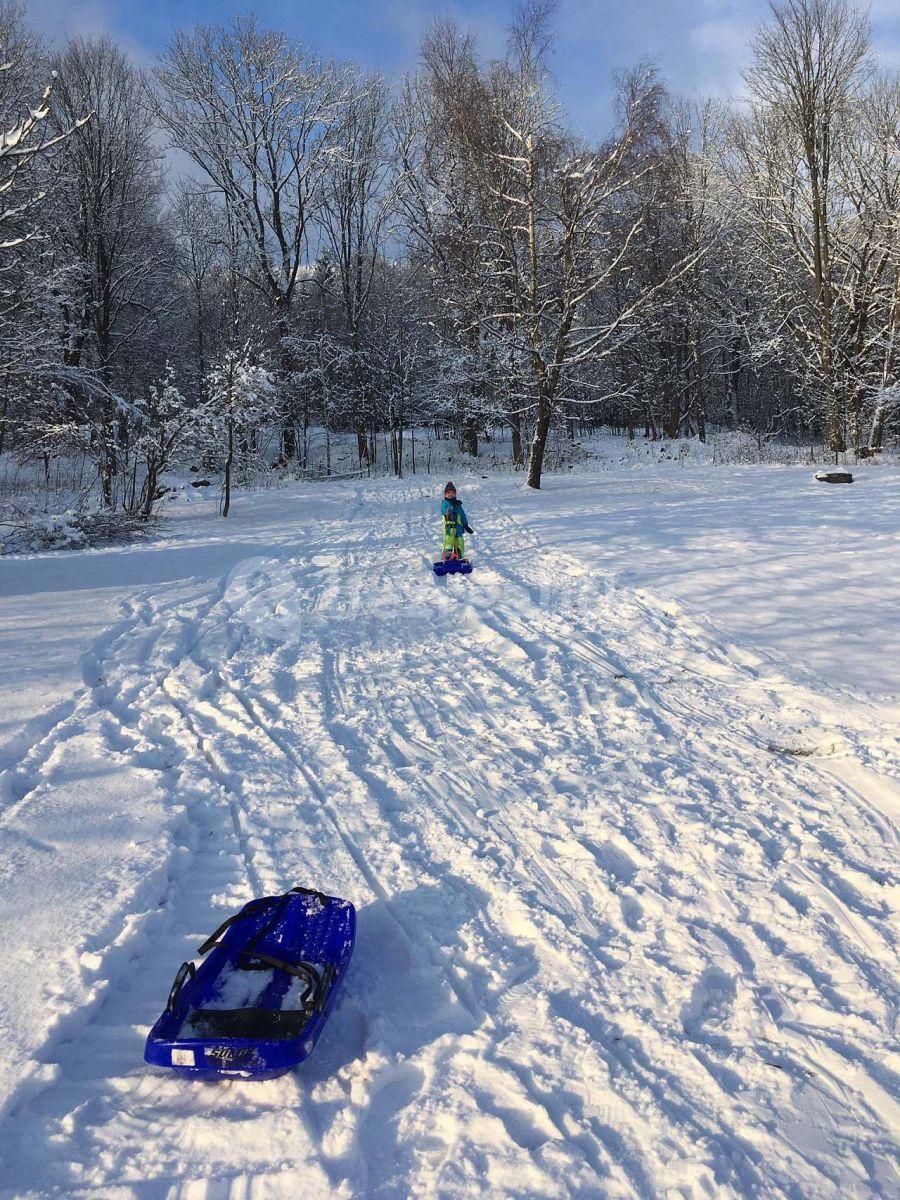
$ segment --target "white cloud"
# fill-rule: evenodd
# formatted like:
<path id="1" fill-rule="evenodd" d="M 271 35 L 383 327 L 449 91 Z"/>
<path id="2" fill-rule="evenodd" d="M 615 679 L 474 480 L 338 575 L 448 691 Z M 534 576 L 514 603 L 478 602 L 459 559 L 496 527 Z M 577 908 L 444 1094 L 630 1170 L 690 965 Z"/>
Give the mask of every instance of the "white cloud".
<path id="1" fill-rule="evenodd" d="M 118 26 L 115 14 L 116 5 L 105 0 L 26 0 L 25 9 L 28 23 L 53 46 L 59 46 L 71 37 L 95 37 L 107 33 L 117 44 L 139 67 L 148 68 L 155 62 L 155 57 L 147 48 Z"/>
<path id="2" fill-rule="evenodd" d="M 90 36 L 112 31 L 109 8 L 105 0 L 28 0 L 25 7 L 29 23 L 46 37 L 55 42 L 71 36 Z"/>
<path id="3" fill-rule="evenodd" d="M 384 29 L 392 32 L 402 41 L 405 53 L 403 57 L 410 62 L 416 60 L 422 36 L 433 23 L 446 17 L 454 18 L 462 30 L 473 34 L 480 50 L 486 58 L 495 57 L 503 53 L 506 43 L 506 27 L 509 13 L 505 7 L 487 0 L 479 6 L 462 9 L 460 5 L 452 2 L 439 5 L 430 0 L 387 0 L 380 23 Z"/>
<path id="4" fill-rule="evenodd" d="M 716 17 L 694 26 L 689 32 L 689 42 L 695 53 L 693 57 L 697 71 L 692 90 L 731 97 L 741 90 L 741 74 L 750 56 L 750 43 L 756 26 L 754 22 L 735 17 Z"/>

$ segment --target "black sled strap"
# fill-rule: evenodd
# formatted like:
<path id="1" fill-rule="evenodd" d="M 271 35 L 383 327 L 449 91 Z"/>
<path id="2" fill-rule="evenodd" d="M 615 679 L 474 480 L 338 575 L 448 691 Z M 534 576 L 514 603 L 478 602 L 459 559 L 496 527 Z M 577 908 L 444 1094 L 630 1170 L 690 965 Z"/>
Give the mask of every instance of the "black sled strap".
<path id="1" fill-rule="evenodd" d="M 222 940 L 223 934 L 235 923 L 250 915 L 263 904 L 267 903 L 269 898 L 261 898 L 249 902 L 237 913 L 226 919 L 198 949 L 198 954 L 204 957 L 214 946 L 220 946 L 245 959 L 251 960 L 282 971 L 301 979 L 307 986 L 300 1001 L 304 1005 L 311 1003 L 317 1008 L 322 1007 L 327 989 L 334 971 L 333 966 L 329 964 L 321 977 L 314 965 L 303 962 L 292 964 L 253 949 L 253 943 L 258 942 L 278 919 L 281 910 L 276 910 L 272 920 L 256 933 L 246 948 L 238 948 Z M 318 890 L 296 886 L 281 897 L 283 903 L 293 894 L 309 895 L 317 898 L 323 906 L 327 906 L 331 898 Z"/>
<path id="2" fill-rule="evenodd" d="M 302 980 L 307 985 L 300 1002 L 305 1005 L 310 999 L 317 1003 L 321 982 L 316 968 L 311 964 L 303 962 L 292 964 L 255 950 L 242 949 L 232 946 L 226 942 L 217 940 L 212 943 L 228 950 L 240 957 L 263 963 L 267 966 L 283 971 Z"/>
<path id="3" fill-rule="evenodd" d="M 199 947 L 197 953 L 203 957 L 214 945 L 221 944 L 220 939 L 222 934 L 233 924 L 247 916 L 265 902 L 260 899 L 249 902 L 237 913 L 226 919 L 204 943 Z"/>
<path id="4" fill-rule="evenodd" d="M 316 897 L 323 906 L 327 906 L 330 901 L 330 897 L 318 890 L 298 886 L 294 886 L 287 895 L 296 894 L 308 895 Z"/>
<path id="5" fill-rule="evenodd" d="M 220 939 L 222 934 L 234 923 L 250 915 L 260 906 L 269 902 L 269 898 L 260 898 L 248 902 L 239 912 L 226 919 L 215 931 L 198 949 L 198 954 L 204 956 L 215 944 L 221 944 Z M 329 903 L 330 897 L 315 889 L 296 886 L 282 896 L 284 902 L 291 894 L 298 894 L 315 896 L 324 907 Z M 272 923 L 277 919 L 279 913 L 277 910 Z"/>

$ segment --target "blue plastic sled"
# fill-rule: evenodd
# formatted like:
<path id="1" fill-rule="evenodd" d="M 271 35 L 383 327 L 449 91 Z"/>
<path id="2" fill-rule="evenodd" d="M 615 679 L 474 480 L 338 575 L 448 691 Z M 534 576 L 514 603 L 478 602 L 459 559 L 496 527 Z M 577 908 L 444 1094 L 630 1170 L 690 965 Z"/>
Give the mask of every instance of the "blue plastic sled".
<path id="1" fill-rule="evenodd" d="M 226 921 L 199 949 L 198 954 L 207 956 L 199 967 L 188 961 L 178 970 L 165 1010 L 149 1033 L 144 1054 L 146 1062 L 199 1077 L 268 1077 L 289 1070 L 312 1054 L 348 966 L 354 945 L 356 914 L 351 902 L 298 886 L 284 895 L 255 899 Z"/>
<path id="2" fill-rule="evenodd" d="M 462 559 L 449 559 L 436 562 L 433 565 L 434 574 L 440 577 L 449 574 L 469 574 L 472 570 L 472 564 L 468 560 Z"/>

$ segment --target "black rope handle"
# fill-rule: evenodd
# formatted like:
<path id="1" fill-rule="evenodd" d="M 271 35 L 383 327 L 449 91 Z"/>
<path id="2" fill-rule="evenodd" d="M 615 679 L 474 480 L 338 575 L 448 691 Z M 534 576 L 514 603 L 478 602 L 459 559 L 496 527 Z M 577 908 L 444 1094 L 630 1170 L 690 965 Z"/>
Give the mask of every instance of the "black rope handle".
<path id="1" fill-rule="evenodd" d="M 198 954 L 204 956 L 214 945 L 219 944 L 220 937 L 231 925 L 250 914 L 262 905 L 268 902 L 272 898 L 266 897 L 248 901 L 241 910 L 224 921 L 215 931 L 198 949 Z M 278 898 L 284 900 L 293 894 L 307 895 L 316 897 L 325 907 L 331 898 L 319 890 L 296 886 Z"/>
<path id="2" fill-rule="evenodd" d="M 260 898 L 248 902 L 239 912 L 227 918 L 199 948 L 197 952 L 200 956 L 204 956 L 215 944 L 221 944 L 219 940 L 222 934 L 231 926 L 238 921 L 247 916 L 264 904 L 268 898 Z"/>
<path id="3" fill-rule="evenodd" d="M 314 896 L 320 901 L 324 907 L 328 904 L 331 898 L 324 893 L 315 889 L 312 889 L 299 886 L 295 886 L 285 895 L 298 894 Z"/>

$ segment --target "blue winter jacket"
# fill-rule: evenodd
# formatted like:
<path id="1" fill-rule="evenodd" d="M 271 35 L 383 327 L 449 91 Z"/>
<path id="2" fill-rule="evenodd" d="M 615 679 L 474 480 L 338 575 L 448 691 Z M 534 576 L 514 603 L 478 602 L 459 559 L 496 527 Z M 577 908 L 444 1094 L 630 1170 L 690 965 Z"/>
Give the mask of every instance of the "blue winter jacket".
<path id="1" fill-rule="evenodd" d="M 455 522 L 457 534 L 461 535 L 468 524 L 468 519 L 461 503 L 458 499 L 453 501 L 445 499 L 442 500 L 441 508 L 441 512 L 446 522 L 450 518 L 455 517 Z"/>

